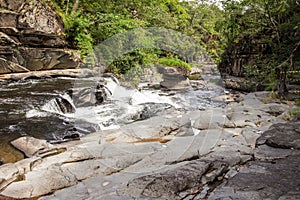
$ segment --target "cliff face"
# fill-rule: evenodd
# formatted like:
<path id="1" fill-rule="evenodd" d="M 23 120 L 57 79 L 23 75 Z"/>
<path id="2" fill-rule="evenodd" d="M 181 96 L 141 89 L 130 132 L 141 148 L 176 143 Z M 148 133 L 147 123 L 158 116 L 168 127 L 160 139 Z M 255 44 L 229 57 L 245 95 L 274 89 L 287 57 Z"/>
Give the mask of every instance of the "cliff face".
<path id="1" fill-rule="evenodd" d="M 64 32 L 62 21 L 50 8 L 39 0 L 0 0 L 0 74 L 8 73 L 55 69 L 66 69 L 78 67 L 79 57 L 74 56 L 72 51 L 64 49 L 67 45 L 63 38 Z"/>

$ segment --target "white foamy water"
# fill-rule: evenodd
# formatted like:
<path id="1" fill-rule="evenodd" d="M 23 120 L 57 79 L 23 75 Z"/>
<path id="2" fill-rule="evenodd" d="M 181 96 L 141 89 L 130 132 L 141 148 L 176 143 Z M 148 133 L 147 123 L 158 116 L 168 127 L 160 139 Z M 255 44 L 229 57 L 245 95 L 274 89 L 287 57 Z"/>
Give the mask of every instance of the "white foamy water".
<path id="1" fill-rule="evenodd" d="M 33 109 L 31 111 L 30 109 L 27 113 L 26 111 L 26 118 L 41 117 L 46 117 L 50 115 L 48 112 L 44 112 L 39 110 Z"/>
<path id="2" fill-rule="evenodd" d="M 175 108 L 179 108 L 180 106 L 169 97 L 167 96 L 161 96 L 153 91 L 146 91 L 148 90 L 140 92 L 139 91 L 135 91 L 131 96 L 131 104 L 133 105 L 137 105 L 145 103 L 166 103 L 171 105 L 175 107 Z"/>
<path id="3" fill-rule="evenodd" d="M 57 114 L 74 121 L 79 120 L 80 122 L 85 121 L 92 124 L 96 124 L 101 127 L 102 130 L 107 129 L 116 128 L 123 124 L 129 123 L 138 120 L 153 116 L 170 108 L 190 110 L 197 109 L 204 109 L 212 105 L 211 98 L 216 95 L 216 92 L 211 90 L 195 90 L 191 89 L 184 91 L 163 92 L 159 90 L 139 90 L 125 87 L 120 85 L 117 79 L 113 77 L 91 77 L 93 78 L 79 79 L 74 83 L 73 94 L 73 99 L 66 93 L 55 97 L 38 109 L 31 110 L 25 114 L 27 118 L 33 117 L 46 116 L 50 113 Z M 107 98 L 104 102 L 99 105 L 92 101 L 95 96 L 96 88 L 98 84 L 101 84 L 106 92 Z M 83 105 L 81 101 L 82 101 L 90 103 Z M 77 98 L 74 94 L 79 95 Z"/>
<path id="4" fill-rule="evenodd" d="M 68 102 L 73 109 L 77 109 L 76 108 L 73 102 L 73 101 L 69 95 L 67 94 L 62 94 L 57 97 L 52 99 L 47 103 L 43 106 L 42 105 L 41 110 L 46 111 L 52 113 L 60 114 L 63 115 L 65 114 L 67 109 L 65 105 L 64 104 L 63 100 L 65 100 L 65 102 Z"/>

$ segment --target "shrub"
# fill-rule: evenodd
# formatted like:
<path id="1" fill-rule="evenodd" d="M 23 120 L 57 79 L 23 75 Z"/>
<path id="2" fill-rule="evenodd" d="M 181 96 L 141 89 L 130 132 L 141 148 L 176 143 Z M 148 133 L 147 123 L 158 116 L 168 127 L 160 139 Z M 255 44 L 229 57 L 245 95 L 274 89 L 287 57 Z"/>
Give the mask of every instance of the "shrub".
<path id="1" fill-rule="evenodd" d="M 179 67 L 185 69 L 189 71 L 191 71 L 192 67 L 191 64 L 185 62 L 175 57 L 171 57 L 167 58 L 160 58 L 158 61 L 158 63 L 164 65 L 168 66 Z"/>

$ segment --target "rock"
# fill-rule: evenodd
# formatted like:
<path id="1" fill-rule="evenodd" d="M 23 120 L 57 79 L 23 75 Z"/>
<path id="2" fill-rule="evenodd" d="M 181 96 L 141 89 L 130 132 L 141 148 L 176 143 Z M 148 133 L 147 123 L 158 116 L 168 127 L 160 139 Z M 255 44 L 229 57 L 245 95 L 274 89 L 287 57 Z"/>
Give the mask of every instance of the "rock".
<path id="1" fill-rule="evenodd" d="M 74 104 L 77 108 L 80 107 L 85 107 L 99 105 L 103 103 L 103 102 L 107 100 L 107 97 L 111 95 L 111 92 L 103 85 L 99 83 L 95 86 L 93 86 L 81 88 L 75 88 L 67 90 L 66 92 L 72 99 L 74 103 Z"/>
<path id="2" fill-rule="evenodd" d="M 138 121 L 133 124 L 129 124 L 124 126 L 119 130 L 110 131 L 104 132 L 101 136 L 100 143 L 104 143 L 108 141 L 117 142 L 132 142 L 134 143 L 144 139 L 148 139 L 155 138 L 160 138 L 165 136 L 174 135 L 178 132 L 180 127 L 182 127 L 186 125 L 188 119 L 183 119 L 174 115 L 171 116 L 156 116 L 146 120 Z M 112 140 L 110 139 L 115 138 Z"/>
<path id="3" fill-rule="evenodd" d="M 11 142 L 12 145 L 16 148 L 23 152 L 27 157 L 31 157 L 36 156 L 45 157 L 53 154 L 57 154 L 62 152 L 66 150 L 63 148 L 57 148 L 49 143 L 45 140 L 42 140 L 38 139 L 28 136 L 23 136 L 25 137 L 21 137 Z"/>
<path id="4" fill-rule="evenodd" d="M 204 160 L 197 160 L 184 162 L 174 165 L 155 173 L 148 175 L 138 177 L 128 182 L 124 188 L 118 191 L 130 195 L 134 198 L 141 198 L 145 197 L 156 198 L 162 198 L 175 199 L 179 198 L 179 192 L 186 191 L 195 187 L 200 187 L 204 184 L 212 182 L 227 169 L 227 164 L 223 162 L 219 162 L 211 163 Z"/>
<path id="5" fill-rule="evenodd" d="M 193 112 L 190 114 L 191 118 L 193 121 L 193 127 L 200 130 L 212 129 L 223 128 L 227 127 L 228 128 L 234 128 L 235 126 L 235 124 L 230 121 L 227 117 L 225 113 L 219 109 L 209 109 L 211 110 Z"/>
<path id="6" fill-rule="evenodd" d="M 1 10 L 0 13 L 0 27 L 11 27 L 16 28 L 17 26 L 17 19 L 18 15 L 17 12 L 5 10 Z M 16 9 L 15 11 L 17 11 Z"/>
<path id="7" fill-rule="evenodd" d="M 79 139 L 80 135 L 80 134 L 74 126 L 73 128 L 69 129 L 64 133 L 63 140 L 72 140 Z"/>
<path id="8" fill-rule="evenodd" d="M 0 166 L 0 190 L 7 186 L 9 184 L 18 179 L 19 172 L 18 168 L 16 168 L 13 164 L 10 163 Z"/>
<path id="9" fill-rule="evenodd" d="M 75 185 L 77 181 L 74 175 L 67 170 L 62 169 L 58 167 L 53 167 L 35 172 L 30 172 L 25 175 L 24 180 L 19 181 L 11 184 L 4 189 L 0 194 L 4 196 L 9 196 L 13 198 L 29 198 L 38 197 L 42 195 L 48 194 L 56 190 L 70 186 Z"/>
<path id="10" fill-rule="evenodd" d="M 26 32 L 30 32 L 31 33 L 35 32 L 39 32 L 56 35 L 59 35 L 63 33 L 63 28 L 61 19 L 48 7 L 47 7 L 41 2 L 37 0 L 31 1 L 27 1 L 25 0 L 23 5 L 19 11 L 18 23 L 17 28 L 22 29 Z M 10 4 L 13 1 L 9 1 Z"/>
<path id="11" fill-rule="evenodd" d="M 94 104 L 98 105 L 103 103 L 107 98 L 106 89 L 105 91 L 105 86 L 101 84 L 98 84 L 96 87 L 96 89 L 95 94 L 94 92 L 96 103 Z"/>
<path id="12" fill-rule="evenodd" d="M 259 145 L 254 151 L 254 157 L 257 159 L 261 161 L 269 161 L 286 158 L 286 157 L 294 155 L 300 155 L 300 151 L 298 150 L 287 149 L 275 148 L 271 147 L 267 145 Z"/>
<path id="13" fill-rule="evenodd" d="M 261 106 L 260 110 L 261 110 L 271 115 L 276 117 L 291 109 L 291 106 L 285 104 L 275 103 L 268 103 L 270 104 L 266 104 L 262 106 Z"/>
<path id="14" fill-rule="evenodd" d="M 163 70 L 162 75 L 163 73 L 163 81 L 161 82 L 160 83 L 161 86 L 168 89 L 182 89 L 190 87 L 189 81 L 185 73 L 183 75 L 182 71 L 175 67 L 165 67 Z"/>
<path id="15" fill-rule="evenodd" d="M 16 72 L 28 72 L 29 70 L 21 66 L 20 65 L 10 61 L 6 60 L 2 58 L 0 58 L 0 74 Z"/>
<path id="16" fill-rule="evenodd" d="M 11 38 L 9 36 L 2 32 L 0 32 L 0 45 L 3 46 L 15 46 L 19 44 L 18 42 Z"/>
<path id="17" fill-rule="evenodd" d="M 223 74 L 223 80 L 226 88 L 231 89 L 237 90 L 240 91 L 250 92 L 254 90 L 255 90 L 256 86 L 252 83 L 248 81 L 246 81 L 246 79 L 242 77 L 237 77 L 226 75 Z"/>
<path id="18" fill-rule="evenodd" d="M 148 84 L 147 87 L 157 87 L 162 80 L 163 82 L 162 75 L 163 74 L 158 73 L 158 71 L 156 67 L 147 67 L 143 69 L 143 73 L 141 77 L 140 78 L 140 82 L 146 83 Z"/>
<path id="19" fill-rule="evenodd" d="M 200 184 L 202 175 L 210 168 L 210 164 L 202 161 L 198 160 L 184 163 L 181 163 L 171 167 L 171 169 L 161 170 L 163 171 L 153 174 L 139 177 L 132 180 L 127 183 L 125 188 L 123 192 L 130 195 L 134 198 L 146 197 L 157 198 L 168 198 L 173 199 L 182 191 Z"/>
<path id="20" fill-rule="evenodd" d="M 0 191 L 8 185 L 15 181 L 19 181 L 24 179 L 24 174 L 29 172 L 31 170 L 31 166 L 40 159 L 38 158 L 27 158 L 29 159 L 24 159 L 13 164 L 12 163 L 8 163 L 1 166 L 0 167 Z"/>
<path id="21" fill-rule="evenodd" d="M 300 150 L 297 145 L 297 138 L 299 123 L 297 118 L 290 122 L 274 125 L 266 132 L 272 122 L 282 121 L 279 116 L 274 116 L 267 112 L 272 108 L 257 99 L 255 94 L 245 95 L 245 100 L 239 103 L 231 102 L 225 109 L 217 108 L 201 111 L 182 112 L 173 110 L 164 114 L 124 125 L 119 129 L 96 132 L 85 136 L 80 139 L 59 144 L 49 145 L 43 141 L 32 140 L 26 144 L 26 138 L 20 141 L 20 146 L 33 156 L 30 160 L 26 159 L 13 164 L 5 164 L 0 167 L 0 195 L 10 198 L 36 198 L 42 195 L 41 199 L 63 199 L 67 198 L 78 199 L 169 199 L 271 199 L 298 198 L 299 190 L 299 160 Z M 273 137 L 277 145 L 275 149 L 266 141 Z M 77 128 L 69 130 L 71 136 L 77 132 Z M 146 116 L 149 110 L 145 109 L 142 114 Z M 71 90 L 77 95 L 81 91 Z M 285 147 L 279 142 L 284 141 Z M 268 122 L 269 118 L 275 121 Z M 280 110 L 286 106 L 280 106 Z M 269 104 L 273 106 L 278 104 Z"/>
<path id="22" fill-rule="evenodd" d="M 20 0 L 16 1 L 8 0 L 6 1 L 1 1 L 0 22 L 0 58 L 2 59 L 1 64 L 0 74 L 13 73 L 41 70 L 77 68 L 80 61 L 79 56 L 66 49 L 67 44 L 63 38 L 64 32 L 62 20 L 45 3 L 39 0 Z"/>
<path id="23" fill-rule="evenodd" d="M 20 55 L 24 60 L 24 67 L 31 71 L 57 69 L 73 69 L 78 67 L 79 57 L 74 56 L 72 55 L 73 53 L 69 50 L 65 50 L 54 48 L 37 48 L 20 47 L 18 50 Z"/>
<path id="24" fill-rule="evenodd" d="M 300 121 L 295 121 L 293 122 L 281 123 L 273 125 L 270 129 L 264 132 L 257 142 L 258 145 L 265 144 L 269 146 L 277 148 L 292 149 L 300 149 Z"/>
<path id="25" fill-rule="evenodd" d="M 249 167 L 242 168 L 238 174 L 232 178 L 223 186 L 216 190 L 211 194 L 209 199 L 224 198 L 230 196 L 240 197 L 238 199 L 247 199 L 251 200 L 258 199 L 278 199 L 284 196 L 293 194 L 293 199 L 297 199 L 300 197 L 299 192 L 299 185 L 300 181 L 299 172 L 299 167 L 300 162 L 298 156 L 289 156 L 289 157 L 281 159 L 271 162 L 253 161 L 249 163 Z M 221 196 L 221 192 L 225 188 L 232 188 Z"/>
<path id="26" fill-rule="evenodd" d="M 4 74 L 0 74 L 0 81 L 9 80 L 14 80 L 27 79 L 31 77 L 34 77 L 38 79 L 40 78 L 59 77 L 77 77 L 80 73 L 81 69 L 60 69 L 62 70 L 57 70 L 39 71 L 31 71 L 24 73 L 16 73 Z"/>

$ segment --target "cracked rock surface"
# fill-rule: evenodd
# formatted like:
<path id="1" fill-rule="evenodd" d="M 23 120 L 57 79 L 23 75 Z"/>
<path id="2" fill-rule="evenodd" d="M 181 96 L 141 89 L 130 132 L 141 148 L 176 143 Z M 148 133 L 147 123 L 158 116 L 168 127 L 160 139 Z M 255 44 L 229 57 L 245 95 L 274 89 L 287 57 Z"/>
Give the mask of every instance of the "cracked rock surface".
<path id="1" fill-rule="evenodd" d="M 299 199 L 300 184 L 299 169 L 299 120 L 286 122 L 288 111 L 292 106 L 278 103 L 265 104 L 257 97 L 261 93 L 251 93 L 244 96 L 242 101 L 229 103 L 225 109 L 211 109 L 202 111 L 174 112 L 125 125 L 119 129 L 93 133 L 77 140 L 59 144 L 47 144 L 46 141 L 25 137 L 11 143 L 21 150 L 29 157 L 16 163 L 5 164 L 0 167 L 0 198 L 5 197 L 18 199 L 27 198 L 54 199 L 185 199 Z"/>

